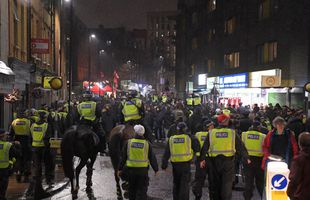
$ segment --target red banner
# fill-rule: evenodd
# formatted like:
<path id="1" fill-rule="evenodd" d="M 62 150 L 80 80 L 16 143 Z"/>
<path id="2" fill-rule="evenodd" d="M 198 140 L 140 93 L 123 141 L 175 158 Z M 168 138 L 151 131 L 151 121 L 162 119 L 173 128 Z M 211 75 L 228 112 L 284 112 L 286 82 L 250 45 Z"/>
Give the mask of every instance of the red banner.
<path id="1" fill-rule="evenodd" d="M 31 39 L 31 51 L 32 53 L 41 54 L 49 54 L 49 39 Z"/>

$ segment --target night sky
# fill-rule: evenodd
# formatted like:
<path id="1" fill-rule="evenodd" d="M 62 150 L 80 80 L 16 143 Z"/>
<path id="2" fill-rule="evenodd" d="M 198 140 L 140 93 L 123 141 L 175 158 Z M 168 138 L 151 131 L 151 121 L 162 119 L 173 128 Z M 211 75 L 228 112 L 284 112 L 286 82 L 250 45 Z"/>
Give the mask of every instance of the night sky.
<path id="1" fill-rule="evenodd" d="M 146 16 L 147 12 L 152 11 L 175 11 L 177 8 L 177 0 L 75 0 L 74 2 L 75 6 L 75 10 L 78 15 L 87 26 L 91 28 L 97 27 L 100 23 L 101 24 L 108 28 L 113 27 L 118 27 L 123 26 L 129 29 L 136 28 L 146 28 Z"/>

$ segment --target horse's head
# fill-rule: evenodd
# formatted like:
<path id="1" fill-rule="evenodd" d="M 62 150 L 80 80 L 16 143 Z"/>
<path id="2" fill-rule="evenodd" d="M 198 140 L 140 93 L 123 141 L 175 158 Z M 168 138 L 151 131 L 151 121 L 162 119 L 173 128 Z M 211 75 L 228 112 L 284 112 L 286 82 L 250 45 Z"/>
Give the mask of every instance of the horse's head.
<path id="1" fill-rule="evenodd" d="M 135 133 L 134 129 L 132 125 L 127 124 L 124 129 L 122 135 L 123 140 L 128 140 L 132 138 L 134 138 L 135 134 Z"/>

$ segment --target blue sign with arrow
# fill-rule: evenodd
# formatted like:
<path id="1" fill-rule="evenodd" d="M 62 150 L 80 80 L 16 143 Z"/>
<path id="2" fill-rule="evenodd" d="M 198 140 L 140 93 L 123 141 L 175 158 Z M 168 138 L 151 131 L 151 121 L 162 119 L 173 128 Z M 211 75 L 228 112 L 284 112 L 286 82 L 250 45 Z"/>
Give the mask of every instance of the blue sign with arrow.
<path id="1" fill-rule="evenodd" d="M 271 182 L 272 182 L 272 186 L 277 190 L 283 190 L 288 185 L 288 181 L 286 177 L 284 175 L 280 174 L 277 174 L 273 176 Z"/>

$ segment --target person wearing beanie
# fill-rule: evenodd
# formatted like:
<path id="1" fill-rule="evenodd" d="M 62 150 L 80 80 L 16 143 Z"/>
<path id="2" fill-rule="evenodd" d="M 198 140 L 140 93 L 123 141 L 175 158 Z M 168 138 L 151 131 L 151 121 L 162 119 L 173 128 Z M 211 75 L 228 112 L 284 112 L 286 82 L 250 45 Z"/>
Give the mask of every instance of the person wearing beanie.
<path id="1" fill-rule="evenodd" d="M 308 132 L 304 132 L 299 135 L 299 144 L 300 150 L 299 154 L 295 157 L 292 163 L 289 176 L 290 181 L 288 186 L 287 193 L 290 199 L 293 200 L 306 200 L 310 199 L 310 192 L 309 194 L 310 186 L 310 133 Z"/>
<path id="2" fill-rule="evenodd" d="M 244 163 L 245 185 L 245 190 L 243 194 L 245 200 L 251 200 L 251 199 L 253 195 L 254 185 L 254 180 L 258 192 L 262 198 L 264 187 L 264 172 L 260 167 L 262 160 L 264 153 L 263 155 L 262 145 L 266 135 L 261 132 L 259 128 L 261 125 L 260 121 L 259 121 L 254 120 L 249 130 L 250 131 L 244 132 L 242 134 L 242 139 L 249 154 L 251 162 L 250 164 Z"/>
<path id="3" fill-rule="evenodd" d="M 209 173 L 213 175 L 213 180 L 209 181 L 213 186 L 211 187 L 217 189 L 214 191 L 210 191 L 210 199 L 221 199 L 225 200 L 232 199 L 232 195 L 233 179 L 235 171 L 235 157 L 236 151 L 249 165 L 251 162 L 249 159 L 248 153 L 240 137 L 236 134 L 235 130 L 229 128 L 230 117 L 224 114 L 222 114 L 217 117 L 218 124 L 219 122 L 219 127 L 215 128 L 208 134 L 206 138 L 203 146 L 200 153 L 201 157 L 200 167 L 205 169 L 206 165 L 206 156 L 208 153 L 210 157 L 208 161 L 209 165 Z"/>
<path id="4" fill-rule="evenodd" d="M 179 122 L 177 125 L 176 134 L 170 137 L 167 143 L 164 154 L 162 160 L 162 169 L 166 170 L 168 166 L 168 160 L 170 160 L 172 165 L 173 171 L 173 200 L 189 200 L 189 196 L 191 176 L 191 163 L 194 153 L 199 152 L 199 143 L 195 136 L 188 134 L 187 125 L 183 122 Z"/>
<path id="5" fill-rule="evenodd" d="M 123 172 L 127 174 L 128 178 L 129 190 L 129 200 L 147 200 L 147 192 L 149 183 L 149 179 L 148 175 L 149 165 L 151 165 L 156 175 L 158 171 L 158 164 L 153 150 L 150 144 L 144 137 L 145 132 L 145 128 L 141 125 L 135 125 L 134 128 L 136 135 L 134 139 L 130 139 L 123 149 L 122 158 L 119 168 L 119 175 L 122 176 Z"/>
<path id="6" fill-rule="evenodd" d="M 9 181 L 10 170 L 12 166 L 12 162 L 13 158 L 19 157 L 20 153 L 16 147 L 15 149 L 15 144 L 13 144 L 9 142 L 7 142 L 6 137 L 7 139 L 7 135 L 4 129 L 0 129 L 0 198 L 1 200 L 5 200 L 6 198 L 6 192 L 8 187 Z M 14 143 L 18 144 L 18 141 Z"/>

